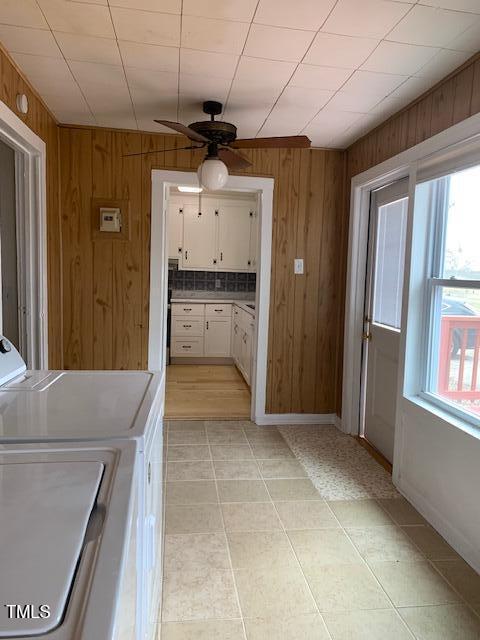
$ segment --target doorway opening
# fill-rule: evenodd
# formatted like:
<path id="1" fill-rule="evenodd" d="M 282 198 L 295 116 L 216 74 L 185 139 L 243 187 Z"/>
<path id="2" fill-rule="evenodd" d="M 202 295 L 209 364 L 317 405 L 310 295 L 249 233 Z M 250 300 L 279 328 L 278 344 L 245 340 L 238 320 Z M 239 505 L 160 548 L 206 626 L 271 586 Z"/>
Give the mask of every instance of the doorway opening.
<path id="1" fill-rule="evenodd" d="M 408 179 L 403 179 L 371 192 L 368 238 L 363 335 L 360 420 L 360 435 L 391 464 L 393 458 L 399 359 L 402 324 L 401 320 L 408 206 Z"/>
<path id="2" fill-rule="evenodd" d="M 273 179 L 231 175 L 223 191 L 191 192 L 198 184 L 196 173 L 153 170 L 152 175 L 152 224 L 149 346 L 149 368 L 161 370 L 165 375 L 165 416 L 171 419 L 244 419 L 261 420 L 265 413 L 273 187 Z"/>
<path id="3" fill-rule="evenodd" d="M 7 106 L 0 102 L 0 332 L 15 345 L 26 362 L 28 369 L 48 369 L 47 299 L 46 207 L 46 144 L 22 122 Z"/>

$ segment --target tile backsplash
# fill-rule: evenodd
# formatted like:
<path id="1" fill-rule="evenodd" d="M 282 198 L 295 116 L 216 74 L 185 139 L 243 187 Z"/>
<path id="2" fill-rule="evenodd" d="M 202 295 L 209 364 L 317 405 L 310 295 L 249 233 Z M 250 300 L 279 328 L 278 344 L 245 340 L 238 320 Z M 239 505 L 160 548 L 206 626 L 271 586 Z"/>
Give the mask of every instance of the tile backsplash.
<path id="1" fill-rule="evenodd" d="M 191 271 L 179 270 L 169 270 L 168 279 L 168 285 L 169 289 L 179 290 L 196 291 L 235 292 L 255 292 L 256 288 L 256 273 L 234 272 Z"/>

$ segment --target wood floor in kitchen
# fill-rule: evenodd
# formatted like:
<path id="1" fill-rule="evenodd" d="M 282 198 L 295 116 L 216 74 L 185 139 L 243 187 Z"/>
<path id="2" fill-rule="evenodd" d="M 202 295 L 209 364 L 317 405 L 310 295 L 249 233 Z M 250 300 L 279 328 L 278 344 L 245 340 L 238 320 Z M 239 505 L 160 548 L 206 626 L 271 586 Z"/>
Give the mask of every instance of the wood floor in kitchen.
<path id="1" fill-rule="evenodd" d="M 167 367 L 166 404 L 166 417 L 170 419 L 179 419 L 183 418 L 192 419 L 248 419 L 250 415 L 251 396 L 249 388 L 234 365 L 203 365 L 175 364 Z"/>

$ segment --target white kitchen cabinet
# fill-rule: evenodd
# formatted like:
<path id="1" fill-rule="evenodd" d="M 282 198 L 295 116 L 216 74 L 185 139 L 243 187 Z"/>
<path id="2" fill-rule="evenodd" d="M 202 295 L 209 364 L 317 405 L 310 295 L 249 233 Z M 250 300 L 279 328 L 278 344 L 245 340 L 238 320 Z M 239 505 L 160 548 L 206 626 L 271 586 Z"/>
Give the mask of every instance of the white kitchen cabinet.
<path id="1" fill-rule="evenodd" d="M 250 387 L 251 377 L 253 354 L 254 319 L 252 315 L 235 305 L 233 309 L 232 349 L 232 356 L 237 367 Z"/>
<path id="2" fill-rule="evenodd" d="M 205 202 L 202 198 L 201 212 L 199 209 L 199 202 L 184 204 L 183 209 L 183 224 L 182 269 L 187 270 L 212 270 L 216 268 L 216 219 L 214 203 L 210 201 Z"/>
<path id="3" fill-rule="evenodd" d="M 227 318 L 207 317 L 205 321 L 205 330 L 204 355 L 207 357 L 231 357 L 231 318 Z"/>
<path id="4" fill-rule="evenodd" d="M 183 200 L 171 197 L 168 207 L 167 221 L 168 227 L 167 231 L 168 253 L 168 259 L 181 259 L 182 255 L 183 233 Z"/>
<path id="5" fill-rule="evenodd" d="M 217 255 L 218 259 L 217 266 L 219 270 L 242 272 L 250 270 L 250 254 L 251 230 L 254 211 L 249 201 L 218 201 L 218 244 Z"/>

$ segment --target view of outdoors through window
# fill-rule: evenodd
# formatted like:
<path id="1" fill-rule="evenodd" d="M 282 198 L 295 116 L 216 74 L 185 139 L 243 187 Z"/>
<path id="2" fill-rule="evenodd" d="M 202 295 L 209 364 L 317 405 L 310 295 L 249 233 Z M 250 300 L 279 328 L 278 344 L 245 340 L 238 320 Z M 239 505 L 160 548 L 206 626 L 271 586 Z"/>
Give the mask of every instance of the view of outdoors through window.
<path id="1" fill-rule="evenodd" d="M 440 212 L 438 223 L 444 228 L 443 241 L 437 251 L 437 256 L 440 273 L 436 274 L 438 280 L 433 279 L 433 323 L 430 335 L 437 375 L 431 377 L 432 392 L 454 403 L 460 408 L 480 418 L 480 166 L 450 175 L 446 180 L 448 187 L 446 211 Z M 445 279 L 456 280 L 457 286 L 446 286 Z"/>

